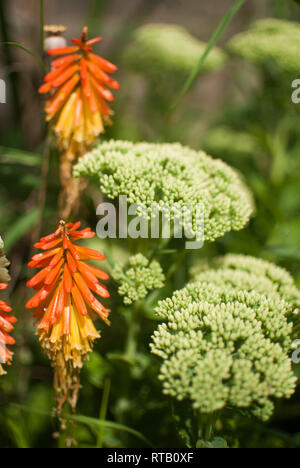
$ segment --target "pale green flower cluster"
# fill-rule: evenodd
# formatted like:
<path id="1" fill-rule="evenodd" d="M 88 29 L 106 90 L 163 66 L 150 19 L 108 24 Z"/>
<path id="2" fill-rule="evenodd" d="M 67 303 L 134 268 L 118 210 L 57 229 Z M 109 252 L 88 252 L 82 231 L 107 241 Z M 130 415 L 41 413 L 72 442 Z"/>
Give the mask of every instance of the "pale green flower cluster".
<path id="1" fill-rule="evenodd" d="M 3 252 L 4 244 L 2 239 L 0 235 L 0 283 L 8 283 L 10 279 L 7 268 L 9 265 L 9 263 Z"/>
<path id="2" fill-rule="evenodd" d="M 299 51 L 300 45 L 300 28 L 299 24 L 285 20 L 273 19 L 266 19 L 255 22 L 250 29 L 235 36 L 230 41 L 228 45 L 229 52 L 242 57 L 258 65 L 263 66 L 269 63 L 275 64 L 282 73 L 293 75 L 296 79 L 299 73 L 300 65 Z"/>
<path id="3" fill-rule="evenodd" d="M 159 377 L 163 383 L 164 393 L 173 396 L 179 400 L 188 399 L 192 402 L 193 407 L 203 413 L 211 413 L 222 409 L 235 407 L 266 421 L 272 414 L 276 399 L 290 397 L 295 390 L 296 380 L 292 372 L 291 357 L 293 324 L 290 319 L 295 304 L 289 302 L 297 293 L 291 277 L 283 270 L 269 263 L 248 257 L 230 255 L 217 261 L 214 269 L 206 270 L 199 274 L 195 281 L 182 290 L 174 293 L 173 297 L 160 302 L 156 311 L 164 323 L 159 326 L 153 337 L 152 352 L 163 359 Z"/>
<path id="4" fill-rule="evenodd" d="M 277 266 L 270 262 L 250 256 L 233 254 L 228 255 L 214 259 L 211 263 L 211 267 L 223 271 L 228 271 L 228 275 L 236 273 L 242 277 L 247 281 L 239 284 L 249 291 L 255 290 L 261 293 L 270 294 L 268 293 L 276 292 L 295 309 L 300 306 L 300 291 L 296 286 L 293 278 L 287 270 Z M 196 279 L 201 279 L 201 274 L 196 277 Z"/>
<path id="5" fill-rule="evenodd" d="M 111 199 L 116 199 L 121 195 L 126 195 L 129 203 L 138 205 L 142 214 L 149 219 L 152 213 L 159 210 L 163 212 L 172 209 L 171 218 L 182 224 L 191 232 L 198 232 L 199 226 L 199 209 L 204 217 L 204 241 L 213 241 L 231 230 L 240 230 L 247 224 L 253 211 L 253 202 L 250 193 L 243 183 L 238 173 L 220 160 L 216 160 L 210 157 L 202 151 L 198 152 L 178 144 L 167 144 L 135 143 L 123 141 L 111 141 L 102 143 L 91 152 L 83 157 L 75 167 L 75 176 L 98 179 L 101 191 Z M 190 222 L 189 226 L 182 215 L 185 206 L 191 211 Z"/>
<path id="6" fill-rule="evenodd" d="M 126 51 L 124 59 L 133 69 L 146 75 L 151 79 L 155 79 L 159 82 L 165 78 L 170 82 L 170 78 L 186 76 L 192 72 L 206 48 L 206 44 L 193 37 L 183 26 L 168 24 L 147 24 L 136 30 L 133 38 L 133 42 Z M 208 56 L 202 68 L 202 72 L 206 72 L 218 70 L 225 64 L 225 55 L 219 48 L 215 47 Z"/>
<path id="7" fill-rule="evenodd" d="M 141 254 L 138 254 L 129 258 L 129 266 L 125 267 L 122 265 L 117 265 L 113 273 L 113 278 L 121 284 L 118 290 L 119 294 L 124 297 L 123 299 L 125 304 L 128 305 L 146 298 L 147 294 L 155 289 L 161 289 L 164 285 L 165 277 L 160 264 L 156 261 L 149 262 L 149 260 Z"/>

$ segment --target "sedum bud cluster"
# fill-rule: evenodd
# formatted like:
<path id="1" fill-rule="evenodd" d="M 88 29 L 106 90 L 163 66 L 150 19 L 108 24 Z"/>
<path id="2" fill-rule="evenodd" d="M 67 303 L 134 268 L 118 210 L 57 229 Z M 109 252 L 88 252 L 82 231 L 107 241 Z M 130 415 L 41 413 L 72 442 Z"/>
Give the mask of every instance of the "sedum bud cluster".
<path id="1" fill-rule="evenodd" d="M 123 298 L 125 304 L 128 305 L 146 298 L 147 294 L 155 289 L 161 289 L 164 285 L 165 278 L 160 264 L 156 261 L 149 262 L 149 260 L 141 254 L 138 254 L 129 258 L 129 266 L 125 267 L 122 265 L 117 265 L 113 273 L 114 279 L 120 283 L 118 291 Z"/>
<path id="2" fill-rule="evenodd" d="M 195 409 L 203 413 L 211 413 L 227 408 L 236 408 L 266 421 L 273 414 L 275 401 L 280 398 L 289 398 L 295 391 L 296 379 L 292 370 L 291 357 L 293 325 L 292 316 L 299 293 L 288 273 L 272 264 L 249 257 L 230 255 L 216 261 L 214 267 L 210 269 L 203 268 L 192 283 L 169 298 L 159 303 L 156 312 L 163 322 L 153 334 L 152 352 L 163 360 L 159 377 L 163 384 L 164 393 L 180 400 L 189 399 Z"/>

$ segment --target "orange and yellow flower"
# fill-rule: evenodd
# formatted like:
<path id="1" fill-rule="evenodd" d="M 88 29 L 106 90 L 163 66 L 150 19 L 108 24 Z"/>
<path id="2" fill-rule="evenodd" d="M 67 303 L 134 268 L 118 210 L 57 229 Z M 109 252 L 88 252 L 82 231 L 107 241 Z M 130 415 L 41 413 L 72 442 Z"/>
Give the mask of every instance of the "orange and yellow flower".
<path id="1" fill-rule="evenodd" d="M 106 258 L 97 251 L 74 244 L 78 240 L 91 238 L 96 235 L 88 228 L 79 231 L 80 223 L 66 223 L 61 221 L 56 232 L 41 239 L 34 247 L 44 251 L 34 256 L 29 264 L 30 267 L 42 269 L 26 284 L 38 292 L 27 302 L 26 309 L 34 309 L 34 315 L 38 323 L 37 327 L 40 341 L 50 360 L 54 369 L 54 384 L 57 395 L 57 405 L 59 414 L 64 403 L 68 400 L 71 405 L 75 410 L 79 388 L 79 373 L 84 361 L 88 358 L 95 340 L 101 336 L 95 327 L 93 321 L 98 315 L 105 323 L 109 324 L 108 316 L 110 311 L 96 298 L 94 294 L 107 299 L 109 295 L 108 289 L 98 280 L 105 281 L 109 279 L 109 275 L 103 271 L 85 262 L 87 260 L 95 260 L 102 261 Z"/>
<path id="2" fill-rule="evenodd" d="M 64 56 L 53 61 L 51 65 L 52 70 L 44 77 L 44 83 L 39 90 L 40 94 L 52 93 L 46 103 L 47 121 L 51 121 L 51 125 L 58 137 L 58 145 L 61 150 L 65 150 L 72 146 L 73 153 L 83 153 L 90 149 L 94 142 L 104 130 L 104 123 L 110 124 L 110 116 L 114 113 L 106 102 L 111 102 L 115 99 L 109 88 L 115 90 L 120 88 L 119 83 L 110 77 L 108 73 L 114 73 L 118 68 L 108 61 L 92 52 L 92 46 L 101 41 L 101 36 L 87 41 L 87 29 L 85 26 L 80 39 L 72 39 L 74 46 L 49 50 L 48 54 L 52 56 Z"/>
<path id="3" fill-rule="evenodd" d="M 2 364 L 10 365 L 12 360 L 13 354 L 7 347 L 7 345 L 15 345 L 15 340 L 10 335 L 10 334 L 14 328 L 13 324 L 17 322 L 16 318 L 9 314 L 12 312 L 12 308 L 4 301 L 0 299 L 0 377 L 6 373 L 3 369 Z M 0 283 L 0 290 L 3 290 L 7 288 L 7 283 Z"/>

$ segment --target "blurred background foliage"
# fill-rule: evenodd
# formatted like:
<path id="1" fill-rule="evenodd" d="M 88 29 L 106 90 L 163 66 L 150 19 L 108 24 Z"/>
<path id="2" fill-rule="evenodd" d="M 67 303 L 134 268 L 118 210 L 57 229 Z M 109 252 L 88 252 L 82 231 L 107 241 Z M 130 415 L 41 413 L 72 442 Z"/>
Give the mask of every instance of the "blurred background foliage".
<path id="1" fill-rule="evenodd" d="M 245 231 L 230 234 L 197 252 L 197 259 L 232 252 L 254 255 L 270 260 L 288 269 L 300 287 L 300 140 L 299 133 L 300 107 L 291 102 L 291 82 L 300 75 L 300 26 L 283 23 L 258 23 L 256 31 L 247 32 L 254 21 L 266 18 L 300 21 L 300 7 L 292 0 L 248 0 L 223 35 L 216 50 L 212 52 L 189 93 L 174 107 L 177 98 L 203 47 L 233 2 L 229 0 L 198 1 L 194 0 L 92 0 L 81 2 L 46 0 L 46 22 L 68 25 L 67 38 L 78 36 L 84 21 L 89 27 L 91 36 L 101 34 L 104 39 L 98 52 L 120 66 L 117 78 L 122 84 L 115 103 L 114 126 L 108 129 L 105 138 L 169 142 L 178 141 L 222 159 L 240 171 L 255 197 L 257 213 Z M 34 334 L 33 321 L 23 307 L 28 294 L 24 286 L 28 275 L 27 264 L 33 242 L 41 234 L 52 232 L 57 221 L 58 173 L 58 157 L 55 148 L 51 146 L 46 202 L 40 227 L 39 212 L 42 164 L 45 142 L 42 103 L 37 91 L 44 72 L 32 58 L 21 50 L 0 45 L 0 77 L 7 82 L 7 105 L 0 105 L 0 229 L 11 265 L 10 301 L 19 320 L 16 329 L 15 363 L 0 381 L 0 447 L 56 447 L 57 441 L 51 436 L 58 430 L 51 417 L 53 405 L 52 372 Z M 136 330 L 132 309 L 121 305 L 116 283 L 112 279 L 112 327 L 105 330 L 82 374 L 83 387 L 78 408 L 78 418 L 70 430 L 81 447 L 133 447 L 153 445 L 159 447 L 180 447 L 184 445 L 176 429 L 176 417 L 184 408 L 174 409 L 169 399 L 163 396 L 157 378 L 159 362 L 149 352 L 150 337 L 156 324 L 154 315 L 140 317 Z M 223 429 L 232 447 L 300 447 L 300 396 L 299 391 L 291 400 L 280 404 L 274 417 L 267 425 L 248 420 L 229 418 Z M 36 0 L 0 0 L 1 41 L 15 41 L 40 55 L 40 15 Z M 83 197 L 79 218 L 89 226 L 97 226 L 96 207 L 102 196 L 95 187 L 88 186 Z M 127 248 L 122 242 L 103 241 L 93 240 L 93 246 L 107 252 L 109 272 L 116 261 L 128 259 Z M 173 277 L 173 289 L 182 287 L 189 278 L 189 264 L 185 263 Z M 133 360 L 128 359 L 129 330 L 138 337 Z M 260 40 L 269 42 L 276 34 L 277 56 L 267 52 Z M 177 25 L 171 34 L 159 31 L 163 23 Z M 293 50 L 291 67 L 285 57 Z M 170 261 L 166 255 L 162 262 L 166 267 Z M 162 296 L 173 292 L 164 290 Z"/>

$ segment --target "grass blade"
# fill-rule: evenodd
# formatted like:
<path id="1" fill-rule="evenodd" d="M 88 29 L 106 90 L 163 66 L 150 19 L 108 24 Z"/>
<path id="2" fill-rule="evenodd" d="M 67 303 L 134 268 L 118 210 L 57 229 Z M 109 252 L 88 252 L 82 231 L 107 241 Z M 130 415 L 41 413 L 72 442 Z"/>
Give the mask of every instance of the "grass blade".
<path id="1" fill-rule="evenodd" d="M 79 415 L 75 416 L 69 416 L 69 418 L 80 423 L 99 429 L 99 428 L 104 427 L 117 430 L 126 432 L 132 435 L 141 440 L 149 446 L 152 446 L 151 442 L 138 431 L 124 425 L 109 421 L 105 420 L 92 418 L 86 416 Z"/>
<path id="2" fill-rule="evenodd" d="M 240 9 L 244 4 L 246 0 L 236 0 L 235 3 L 226 14 L 208 43 L 208 44 L 196 67 L 191 73 L 183 87 L 176 102 L 175 103 L 174 107 L 176 107 L 183 96 L 185 95 L 192 85 L 197 77 L 207 57 L 216 44 L 223 33 L 227 28 L 233 19 Z"/>
<path id="3" fill-rule="evenodd" d="M 84 424 L 92 428 L 96 428 L 98 430 L 102 427 L 110 428 L 114 430 L 126 432 L 134 436 L 139 439 L 145 443 L 150 447 L 153 446 L 149 440 L 145 437 L 140 432 L 133 429 L 124 425 L 109 421 L 85 416 L 81 415 L 66 415 L 65 417 L 76 422 Z M 30 407 L 25 405 L 13 404 L 10 406 L 17 408 L 27 412 L 31 412 L 42 415 L 52 417 L 51 412 L 38 408 Z"/>
<path id="4" fill-rule="evenodd" d="M 25 47 L 18 43 L 14 42 L 0 42 L 0 44 L 12 46 L 19 48 L 24 51 L 35 59 L 35 60 L 43 69 L 45 72 L 45 66 L 42 60 L 42 59 Z"/>
<path id="5" fill-rule="evenodd" d="M 35 226 L 38 215 L 38 211 L 36 207 L 30 211 L 26 213 L 17 220 L 11 227 L 7 232 L 5 237 L 6 239 L 6 246 L 7 252 L 25 235 Z"/>

